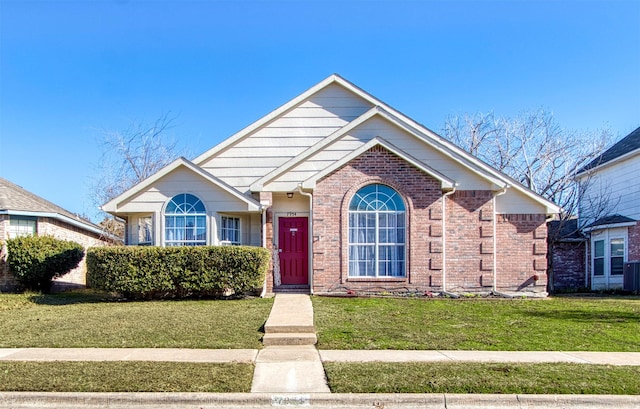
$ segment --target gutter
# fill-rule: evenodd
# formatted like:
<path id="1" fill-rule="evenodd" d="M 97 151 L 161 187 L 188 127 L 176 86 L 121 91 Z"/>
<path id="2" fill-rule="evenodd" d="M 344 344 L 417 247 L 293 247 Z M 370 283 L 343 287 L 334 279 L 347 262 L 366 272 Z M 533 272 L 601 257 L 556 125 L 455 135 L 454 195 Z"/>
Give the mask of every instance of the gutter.
<path id="1" fill-rule="evenodd" d="M 309 283 L 310 295 L 314 295 L 313 282 L 313 195 L 310 193 L 302 191 L 302 183 L 297 184 L 297 190 L 300 194 L 309 198 L 309 207 L 308 230 L 308 250 L 309 248 L 308 266 L 309 272 L 308 270 Z"/>
<path id="2" fill-rule="evenodd" d="M 62 221 L 66 223 L 100 235 L 105 236 L 105 232 L 101 229 L 96 226 L 95 227 L 87 224 L 83 222 L 58 213 L 46 212 L 21 211 L 5 210 L 0 210 L 0 214 L 12 215 L 19 216 L 40 217 L 56 219 Z"/>

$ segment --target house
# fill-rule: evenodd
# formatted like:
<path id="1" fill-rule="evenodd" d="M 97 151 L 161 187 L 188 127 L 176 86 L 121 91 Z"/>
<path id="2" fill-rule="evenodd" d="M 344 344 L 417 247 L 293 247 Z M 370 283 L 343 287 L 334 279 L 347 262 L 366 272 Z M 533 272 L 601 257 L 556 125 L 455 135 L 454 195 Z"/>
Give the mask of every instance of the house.
<path id="1" fill-rule="evenodd" d="M 583 231 L 589 238 L 587 272 L 587 286 L 594 290 L 620 289 L 623 285 L 623 264 L 628 261 L 640 261 L 640 127 L 616 143 L 580 170 L 576 175 L 576 179 L 580 184 L 583 198 L 579 206 L 580 224 L 584 226 Z"/>
<path id="2" fill-rule="evenodd" d="M 273 266 L 265 285 L 268 292 L 291 288 L 305 289 L 313 293 L 446 291 L 451 292 L 528 291 L 546 292 L 546 219 L 559 211 L 558 207 L 338 75 L 334 74 L 191 161 L 181 158 L 104 205 L 102 210 L 127 221 L 126 242 L 133 245 L 241 245 L 264 246 L 273 252 Z"/>
<path id="3" fill-rule="evenodd" d="M 548 255 L 552 271 L 549 272 L 549 289 L 551 293 L 560 292 L 571 292 L 587 288 L 588 279 L 585 261 L 587 252 L 588 240 L 582 232 L 579 226 L 577 218 L 571 218 L 567 220 L 553 220 L 548 223 L 548 235 L 549 240 Z"/>
<path id="4" fill-rule="evenodd" d="M 86 248 L 108 244 L 101 227 L 94 224 L 38 196 L 3 178 L 0 178 L 0 242 L 16 237 L 28 235 L 49 235 L 59 239 L 77 242 Z M 86 285 L 86 267 L 84 259 L 78 267 L 67 274 L 54 280 L 53 290 L 62 290 L 73 287 L 82 287 Z M 0 261 L 0 291 L 7 291 L 14 290 L 18 283 L 10 273 L 6 261 L 6 247 L 3 243 Z"/>

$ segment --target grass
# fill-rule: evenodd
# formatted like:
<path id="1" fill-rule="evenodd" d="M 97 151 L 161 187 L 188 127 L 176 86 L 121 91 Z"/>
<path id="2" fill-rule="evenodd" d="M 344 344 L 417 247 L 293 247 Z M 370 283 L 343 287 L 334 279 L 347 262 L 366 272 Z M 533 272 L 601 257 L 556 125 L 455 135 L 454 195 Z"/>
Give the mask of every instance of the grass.
<path id="1" fill-rule="evenodd" d="M 523 300 L 485 299 L 473 300 L 312 297 L 319 349 L 497 350 L 544 351 L 608 351 L 635 352 L 640 351 L 640 298 L 626 298 L 618 297 L 596 298 L 560 297 L 541 300 Z"/>
<path id="2" fill-rule="evenodd" d="M 272 305 L 273 299 L 154 301 L 127 302 L 117 301 L 105 295 L 88 291 L 81 291 L 51 295 L 29 294 L 0 294 L 0 348 L 31 347 L 59 347 L 168 348 L 203 348 L 212 349 L 241 348 L 254 349 L 261 348 L 262 327 L 268 316 Z"/>
<path id="3" fill-rule="evenodd" d="M 335 393 L 452 393 L 535 394 L 614 394 L 635 395 L 640 394 L 640 367 L 621 367 L 601 365 L 565 364 L 496 364 L 474 363 L 325 363 L 325 369 L 331 390 Z"/>
<path id="4" fill-rule="evenodd" d="M 219 393 L 250 392 L 254 367 L 250 364 L 177 363 L 169 362 L 7 362 L 0 362 L 0 391 L 76 392 L 214 392 Z"/>

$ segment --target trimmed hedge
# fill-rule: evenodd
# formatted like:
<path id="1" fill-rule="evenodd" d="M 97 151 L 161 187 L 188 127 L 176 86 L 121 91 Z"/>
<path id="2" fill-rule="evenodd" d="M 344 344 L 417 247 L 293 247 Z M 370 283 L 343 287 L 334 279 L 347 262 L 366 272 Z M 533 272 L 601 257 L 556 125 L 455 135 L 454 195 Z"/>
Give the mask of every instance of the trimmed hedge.
<path id="1" fill-rule="evenodd" d="M 128 298 L 181 298 L 219 295 L 230 290 L 237 294 L 242 294 L 262 287 L 269 266 L 270 256 L 268 250 L 260 247 L 238 246 L 155 247 L 146 247 L 128 246 L 126 247 L 96 247 L 88 250 L 87 259 L 87 283 L 89 287 L 121 294 Z"/>
<path id="2" fill-rule="evenodd" d="M 77 267 L 84 257 L 84 248 L 76 242 L 60 240 L 49 236 L 26 236 L 7 240 L 6 243 L 8 252 L 7 261 L 11 273 L 25 289 L 45 292 L 49 292 L 54 278 L 60 277 Z"/>

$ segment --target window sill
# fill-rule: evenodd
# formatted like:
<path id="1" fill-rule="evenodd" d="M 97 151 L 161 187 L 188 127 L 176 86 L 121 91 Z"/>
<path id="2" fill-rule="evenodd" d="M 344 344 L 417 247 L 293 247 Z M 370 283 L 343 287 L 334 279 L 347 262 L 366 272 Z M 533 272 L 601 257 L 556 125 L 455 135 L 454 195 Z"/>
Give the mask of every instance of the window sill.
<path id="1" fill-rule="evenodd" d="M 405 282 L 407 281 L 407 277 L 347 277 L 347 282 Z"/>

